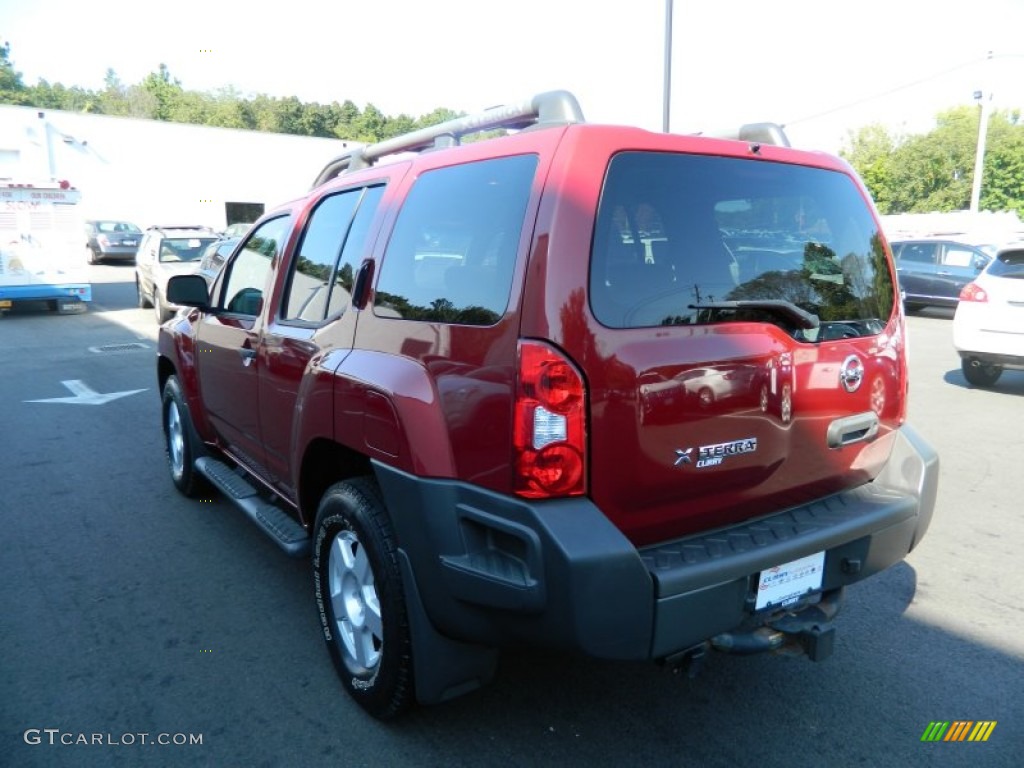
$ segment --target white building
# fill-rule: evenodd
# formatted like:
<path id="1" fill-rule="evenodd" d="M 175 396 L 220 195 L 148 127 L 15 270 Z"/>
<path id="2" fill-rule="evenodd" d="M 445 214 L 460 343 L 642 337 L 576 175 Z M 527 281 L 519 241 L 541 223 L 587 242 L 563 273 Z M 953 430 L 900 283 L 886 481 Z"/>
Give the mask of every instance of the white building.
<path id="1" fill-rule="evenodd" d="M 80 208 L 85 218 L 128 219 L 143 228 L 152 225 L 207 225 L 219 230 L 236 221 L 252 221 L 263 211 L 304 194 L 326 162 L 359 144 L 332 139 L 296 136 L 5 105 L 0 105 L 0 182 L 67 180 L 82 193 Z"/>

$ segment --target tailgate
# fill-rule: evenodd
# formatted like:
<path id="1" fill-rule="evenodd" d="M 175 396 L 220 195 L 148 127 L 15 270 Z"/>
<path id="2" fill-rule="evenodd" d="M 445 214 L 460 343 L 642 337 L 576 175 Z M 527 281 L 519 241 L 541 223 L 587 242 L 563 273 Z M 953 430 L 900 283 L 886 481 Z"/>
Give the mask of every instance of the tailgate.
<path id="1" fill-rule="evenodd" d="M 589 370 L 591 389 L 591 493 L 598 506 L 638 544 L 714 528 L 793 506 L 866 482 L 881 468 L 891 447 L 885 437 L 898 425 L 900 409 L 899 378 L 893 347 L 880 345 L 877 338 L 839 341 L 814 345 L 797 343 L 773 325 L 743 323 L 696 330 L 680 328 L 651 331 L 619 331 L 620 340 L 606 365 Z"/>
<path id="2" fill-rule="evenodd" d="M 905 416 L 905 368 L 902 325 L 888 252 L 862 189 L 854 177 L 833 169 L 757 159 L 641 151 L 617 153 L 609 163 L 594 228 L 590 258 L 588 334 L 570 334 L 562 343 L 584 372 L 590 397 L 590 494 L 603 511 L 637 544 L 650 543 L 765 515 L 867 482 L 881 469 L 892 447 L 891 434 Z"/>

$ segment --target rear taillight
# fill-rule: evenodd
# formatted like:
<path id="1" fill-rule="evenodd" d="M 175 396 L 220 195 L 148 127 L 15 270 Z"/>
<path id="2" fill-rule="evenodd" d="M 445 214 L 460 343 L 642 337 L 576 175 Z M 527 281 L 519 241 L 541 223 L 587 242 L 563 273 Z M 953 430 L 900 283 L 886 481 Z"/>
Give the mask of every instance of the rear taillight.
<path id="1" fill-rule="evenodd" d="M 103 247 L 109 247 L 110 243 L 109 239 L 104 235 L 99 235 L 97 238 L 97 243 Z"/>
<path id="2" fill-rule="evenodd" d="M 515 414 L 514 443 L 514 488 L 518 495 L 530 498 L 542 498 L 583 495 L 586 491 L 586 392 L 582 377 L 573 364 L 558 351 L 542 343 L 522 340 L 519 345 L 519 364 Z"/>
<path id="3" fill-rule="evenodd" d="M 960 292 L 959 297 L 959 301 L 976 302 L 988 302 L 987 292 L 980 286 L 973 282 L 966 285 Z"/>

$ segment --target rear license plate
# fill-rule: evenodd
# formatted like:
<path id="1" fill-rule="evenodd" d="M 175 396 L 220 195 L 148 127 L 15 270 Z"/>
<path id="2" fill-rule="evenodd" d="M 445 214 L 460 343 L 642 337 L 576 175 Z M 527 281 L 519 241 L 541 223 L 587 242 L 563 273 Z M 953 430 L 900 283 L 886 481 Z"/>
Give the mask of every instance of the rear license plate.
<path id="1" fill-rule="evenodd" d="M 12 301 L 8 300 L 0 300 L 0 309 L 7 309 L 12 308 Z"/>
<path id="2" fill-rule="evenodd" d="M 138 243 L 134 240 L 126 239 L 122 241 L 122 245 L 127 246 L 134 246 Z"/>
<path id="3" fill-rule="evenodd" d="M 762 571 L 759 576 L 755 610 L 760 610 L 772 607 L 783 607 L 795 602 L 801 597 L 807 594 L 820 591 L 822 583 L 825 553 L 820 552 L 803 558 Z"/>

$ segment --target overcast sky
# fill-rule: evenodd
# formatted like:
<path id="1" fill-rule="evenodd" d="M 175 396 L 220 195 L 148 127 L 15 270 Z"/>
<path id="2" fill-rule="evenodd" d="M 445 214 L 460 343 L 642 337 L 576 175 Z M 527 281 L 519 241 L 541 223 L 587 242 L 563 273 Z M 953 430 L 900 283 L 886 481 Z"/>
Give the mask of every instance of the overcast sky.
<path id="1" fill-rule="evenodd" d="M 632 124 L 658 131 L 662 127 L 666 0 L 369 0 L 296 0 L 267 4 L 218 0 L 161 2 L 102 0 L 0 0 L 0 40 L 10 42 L 12 60 L 29 86 L 39 79 L 100 90 L 106 70 L 112 67 L 125 84 L 136 83 L 164 62 L 186 90 L 212 91 L 231 85 L 246 95 L 298 96 L 302 101 L 372 103 L 385 114 L 419 116 L 439 107 L 471 112 L 548 90 L 567 89 L 576 94 L 589 121 Z M 974 102 L 974 91 L 983 90 L 998 108 L 1024 108 L 1024 0 L 975 0 L 958 4 L 924 0 L 733 0 L 729 2 L 674 0 L 671 130 L 679 132 L 726 129 L 744 122 L 767 120 L 784 123 L 795 145 L 838 152 L 850 131 L 878 121 L 897 132 L 927 132 L 938 110 Z"/>

